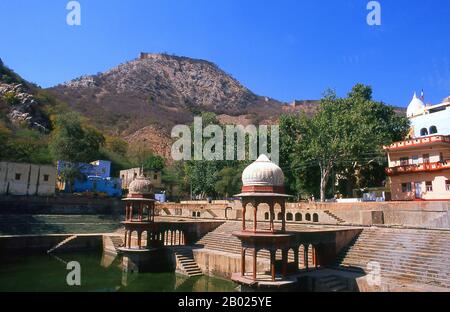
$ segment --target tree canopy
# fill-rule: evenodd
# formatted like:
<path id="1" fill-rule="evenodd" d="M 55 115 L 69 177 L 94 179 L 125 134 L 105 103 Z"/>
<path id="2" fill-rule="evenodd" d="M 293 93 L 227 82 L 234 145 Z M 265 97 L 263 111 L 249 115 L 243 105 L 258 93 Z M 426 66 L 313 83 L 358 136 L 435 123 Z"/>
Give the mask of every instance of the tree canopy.
<path id="1" fill-rule="evenodd" d="M 385 160 L 382 146 L 401 139 L 406 135 L 409 128 L 409 121 L 404 117 L 398 116 L 392 106 L 372 100 L 372 89 L 368 86 L 356 84 L 346 98 L 340 98 L 332 91 L 327 91 L 321 101 L 317 113 L 310 118 L 303 114 L 295 117 L 287 116 L 280 119 L 281 143 L 281 153 L 284 164 L 290 172 L 287 176 L 288 183 L 293 184 L 297 194 L 304 193 L 311 190 L 311 180 L 318 187 L 321 200 L 325 200 L 330 177 L 335 173 L 354 176 L 356 168 L 366 168 L 370 165 Z M 316 175 L 317 169 L 320 175 Z M 378 170 L 384 168 L 380 166 Z"/>
<path id="2" fill-rule="evenodd" d="M 68 114 L 59 115 L 55 121 L 55 130 L 53 131 L 50 143 L 50 149 L 54 159 L 75 162 L 89 162 L 98 158 L 100 148 L 105 142 L 103 135 L 93 128 L 82 125 L 80 118 L 77 113 L 66 113 Z"/>

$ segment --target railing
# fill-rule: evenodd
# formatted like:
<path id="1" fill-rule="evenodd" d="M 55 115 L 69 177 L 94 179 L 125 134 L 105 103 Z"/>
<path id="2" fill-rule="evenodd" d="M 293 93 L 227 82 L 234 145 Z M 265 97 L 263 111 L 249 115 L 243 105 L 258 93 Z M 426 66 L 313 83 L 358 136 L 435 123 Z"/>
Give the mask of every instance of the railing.
<path id="1" fill-rule="evenodd" d="M 387 146 L 382 147 L 386 150 L 398 149 L 417 146 L 420 145 L 436 143 L 450 143 L 450 136 L 436 135 L 435 136 L 431 136 L 409 140 L 398 142 L 396 142 L 388 146 Z"/>
<path id="2" fill-rule="evenodd" d="M 386 168 L 386 173 L 389 175 L 394 175 L 410 173 L 425 172 L 438 171 L 448 169 L 450 169 L 450 159 L 445 161 L 431 163 L 427 163 L 408 165 L 400 166 L 396 167 Z"/>

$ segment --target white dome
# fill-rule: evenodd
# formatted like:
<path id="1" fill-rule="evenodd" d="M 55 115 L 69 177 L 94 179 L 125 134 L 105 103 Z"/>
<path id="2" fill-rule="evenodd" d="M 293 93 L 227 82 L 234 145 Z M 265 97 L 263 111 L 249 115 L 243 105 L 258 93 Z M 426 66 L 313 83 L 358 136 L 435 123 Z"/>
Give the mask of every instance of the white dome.
<path id="1" fill-rule="evenodd" d="M 411 117 L 419 115 L 423 113 L 425 108 L 425 105 L 421 99 L 417 97 L 416 93 L 415 92 L 412 100 L 408 106 L 407 111 L 407 117 Z"/>
<path id="2" fill-rule="evenodd" d="M 149 195 L 153 193 L 153 185 L 150 180 L 142 175 L 141 175 L 130 183 L 129 188 L 129 194 L 132 195 Z"/>
<path id="3" fill-rule="evenodd" d="M 261 155 L 258 159 L 246 168 L 245 169 L 242 174 L 242 178 L 243 186 L 284 186 L 284 175 L 282 170 L 274 163 L 270 161 L 266 155 Z"/>

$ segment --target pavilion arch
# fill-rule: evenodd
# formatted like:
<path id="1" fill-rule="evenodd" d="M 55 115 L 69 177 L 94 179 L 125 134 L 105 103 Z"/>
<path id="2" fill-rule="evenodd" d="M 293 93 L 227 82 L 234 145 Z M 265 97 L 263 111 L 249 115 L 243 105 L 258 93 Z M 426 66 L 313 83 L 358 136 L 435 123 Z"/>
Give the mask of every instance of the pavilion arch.
<path id="1" fill-rule="evenodd" d="M 302 214 L 300 213 L 296 213 L 295 216 L 295 221 L 302 221 Z"/>
<path id="2" fill-rule="evenodd" d="M 437 127 L 435 126 L 431 126 L 429 129 L 429 133 L 430 135 L 433 134 L 437 134 L 438 132 Z"/>
<path id="3" fill-rule="evenodd" d="M 305 217 L 305 221 L 311 221 L 311 214 L 310 213 L 306 213 Z"/>
<path id="4" fill-rule="evenodd" d="M 289 212 L 289 213 L 286 214 L 286 221 L 293 221 L 293 214 Z"/>
<path id="5" fill-rule="evenodd" d="M 313 222 L 319 222 L 319 217 L 317 213 L 314 213 L 313 216 Z"/>
<path id="6" fill-rule="evenodd" d="M 420 136 L 427 136 L 428 135 L 428 131 L 427 128 L 422 128 L 420 131 Z"/>
<path id="7" fill-rule="evenodd" d="M 280 211 L 277 215 L 277 220 L 282 220 L 283 218 L 283 213 L 281 212 Z"/>
<path id="8" fill-rule="evenodd" d="M 299 269 L 303 269 L 307 267 L 305 263 L 305 250 L 307 250 L 304 243 L 299 246 L 298 252 L 299 258 Z"/>

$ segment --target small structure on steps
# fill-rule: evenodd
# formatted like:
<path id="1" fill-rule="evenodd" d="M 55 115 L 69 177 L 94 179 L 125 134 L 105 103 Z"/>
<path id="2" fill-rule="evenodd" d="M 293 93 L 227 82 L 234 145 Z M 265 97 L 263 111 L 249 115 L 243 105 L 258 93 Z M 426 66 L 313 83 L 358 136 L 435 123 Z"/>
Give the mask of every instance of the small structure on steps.
<path id="1" fill-rule="evenodd" d="M 129 194 L 122 200 L 126 203 L 125 214 L 125 219 L 122 223 L 125 229 L 124 238 L 124 246 L 117 249 L 123 256 L 122 261 L 122 265 L 125 272 L 140 272 L 161 271 L 165 267 L 170 266 L 167 255 L 170 254 L 168 246 L 182 246 L 187 244 L 193 234 L 185 231 L 189 228 L 189 223 L 180 223 L 154 220 L 157 213 L 155 207 L 155 202 L 152 182 L 142 175 L 129 184 Z M 189 273 L 194 273 L 192 263 L 190 265 L 186 263 L 189 268 Z M 197 271 L 195 273 L 202 273 Z"/>
<path id="2" fill-rule="evenodd" d="M 123 255 L 122 263 L 124 271 L 129 272 L 143 272 L 151 270 L 151 262 L 152 256 L 161 244 L 159 239 L 153 240 L 153 235 L 156 225 L 154 221 L 155 213 L 155 203 L 153 191 L 153 186 L 150 180 L 141 175 L 129 185 L 129 194 L 122 200 L 126 202 L 125 215 L 125 221 L 122 222 L 125 228 L 124 241 L 124 246 L 118 249 Z M 144 231 L 146 234 L 147 241 L 143 243 L 143 235 Z M 137 235 L 136 241 L 132 236 L 135 231 Z"/>
<path id="3" fill-rule="evenodd" d="M 280 167 L 269 160 L 265 155 L 261 155 L 258 159 L 244 170 L 242 176 L 243 185 L 241 194 L 235 195 L 241 198 L 243 207 L 242 230 L 232 234 L 241 240 L 241 272 L 232 275 L 232 280 L 240 284 L 244 289 L 259 288 L 289 288 L 296 284 L 296 279 L 289 276 L 297 274 L 299 265 L 298 252 L 300 245 L 295 235 L 286 232 L 285 207 L 285 199 L 290 196 L 284 193 L 284 175 Z M 258 228 L 257 211 L 262 204 L 266 204 L 269 208 L 270 223 L 268 229 Z M 270 254 L 270 272 L 258 272 L 258 252 L 262 250 L 268 250 Z M 253 267 L 250 273 L 247 273 L 246 262 L 246 252 L 251 250 L 253 257 Z M 275 229 L 275 208 L 277 204 L 281 210 L 281 229 Z M 246 222 L 249 205 L 253 208 L 253 226 L 248 228 Z M 293 265 L 288 266 L 288 253 L 290 249 L 294 250 L 295 259 Z M 276 260 L 276 252 L 281 249 L 282 258 L 280 262 Z"/>

